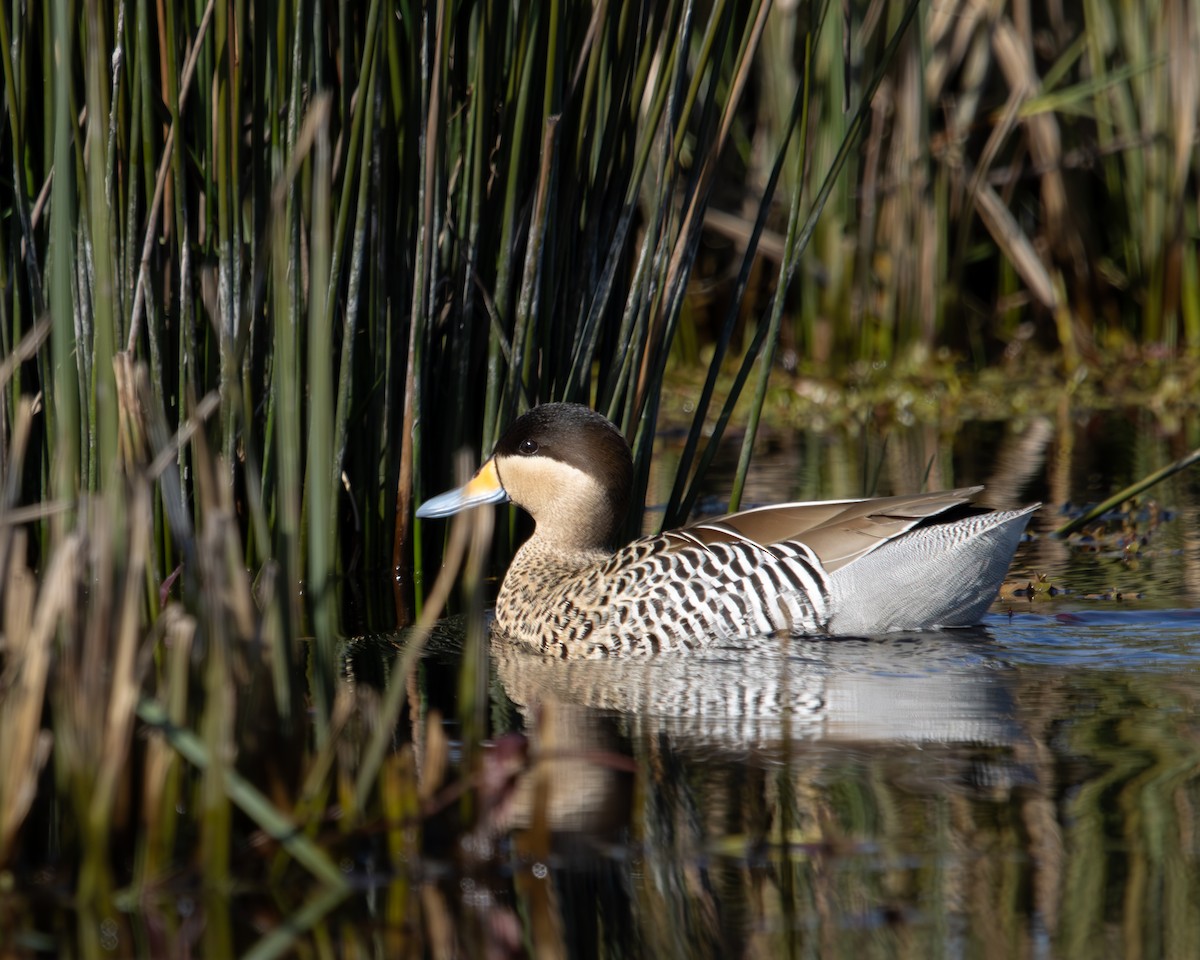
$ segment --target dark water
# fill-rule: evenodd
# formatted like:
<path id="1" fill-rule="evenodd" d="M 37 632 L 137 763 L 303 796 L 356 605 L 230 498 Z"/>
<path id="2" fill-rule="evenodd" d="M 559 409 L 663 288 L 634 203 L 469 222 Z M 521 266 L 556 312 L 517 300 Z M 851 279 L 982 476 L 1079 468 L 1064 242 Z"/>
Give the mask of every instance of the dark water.
<path id="1" fill-rule="evenodd" d="M 1200 470 L 1178 475 L 1084 534 L 1064 541 L 1048 535 L 1076 510 L 1200 446 L 1200 424 L 1135 413 L 896 431 L 885 438 L 766 437 L 747 499 L 764 502 L 860 494 L 866 486 L 879 493 L 986 481 L 994 505 L 1045 501 L 1013 565 L 1012 585 L 979 630 L 822 641 L 785 640 L 649 662 L 555 663 L 511 649 L 487 651 L 490 736 L 476 830 L 426 831 L 425 848 L 398 870 L 370 849 L 343 861 L 355 891 L 337 905 L 314 903 L 308 891 L 235 892 L 206 900 L 172 895 L 130 906 L 135 934 L 94 955 L 180 956 L 267 949 L 289 922 L 296 928 L 283 949 L 307 956 L 813 957 L 1200 958 Z M 430 657 L 425 668 L 423 709 L 453 712 L 460 660 L 454 652 Z M 54 954 L 64 939 L 50 930 L 24 939 L 20 955 Z M 85 918 L 74 918 L 82 935 L 65 940 L 99 943 Z M 452 760 L 462 755 L 458 729 L 448 724 Z M 713 479 L 714 507 L 728 477 Z"/>

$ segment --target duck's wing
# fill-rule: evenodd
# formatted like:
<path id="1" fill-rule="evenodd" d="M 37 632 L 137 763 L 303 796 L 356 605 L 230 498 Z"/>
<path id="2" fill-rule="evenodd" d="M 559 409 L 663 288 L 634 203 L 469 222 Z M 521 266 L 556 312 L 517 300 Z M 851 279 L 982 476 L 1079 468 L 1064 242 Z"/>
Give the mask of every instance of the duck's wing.
<path id="1" fill-rule="evenodd" d="M 887 498 L 789 503 L 752 509 L 697 523 L 665 534 L 672 549 L 732 542 L 752 543 L 764 546 L 789 541 L 804 543 L 816 554 L 826 572 L 832 572 L 869 553 L 882 544 L 901 535 L 921 523 L 953 509 L 959 516 L 963 507 L 971 508 L 972 499 L 984 488 L 972 487 L 953 490 Z"/>

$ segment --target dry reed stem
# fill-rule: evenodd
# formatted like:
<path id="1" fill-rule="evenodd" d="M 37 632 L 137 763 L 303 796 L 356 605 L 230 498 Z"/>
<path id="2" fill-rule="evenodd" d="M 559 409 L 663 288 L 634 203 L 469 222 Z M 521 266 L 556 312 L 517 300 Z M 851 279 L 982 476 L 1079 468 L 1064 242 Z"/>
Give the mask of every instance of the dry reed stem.
<path id="1" fill-rule="evenodd" d="M 926 41 L 932 52 L 924 72 L 926 86 L 930 100 L 935 103 L 942 94 L 948 79 L 963 61 L 978 31 L 986 32 L 998 4 L 981 0 L 965 0 L 958 2 L 947 1 L 932 4 L 926 28 Z M 943 39 L 949 35 L 950 39 L 947 45 L 943 45 Z"/>
<path id="2" fill-rule="evenodd" d="M 424 805 L 428 805 L 437 792 L 441 789 L 449 768 L 449 751 L 450 745 L 444 728 L 442 714 L 437 710 L 432 710 L 425 716 L 424 727 L 424 740 L 421 765 L 417 772 L 419 780 L 418 796 Z"/>
<path id="3" fill-rule="evenodd" d="M 163 737 L 148 737 L 141 787 L 146 841 L 146 859 L 144 864 L 147 878 L 167 869 L 170 863 L 177 822 L 178 773 L 181 758 Z M 165 696 L 160 694 L 159 701 L 167 704 L 169 721 L 176 726 L 183 726 L 187 716 L 188 672 L 196 631 L 196 622 L 176 604 L 168 604 L 159 618 L 165 652 L 163 670 L 165 677 Z"/>
<path id="4" fill-rule="evenodd" d="M 32 428 L 32 421 L 36 408 L 34 402 L 23 397 L 17 410 L 7 450 L 0 446 L 0 582 L 3 582 L 5 568 L 10 556 L 8 546 L 15 527 L 21 521 L 13 516 L 15 506 L 20 496 L 21 480 L 25 453 Z M 19 556 L 24 557 L 23 550 Z"/>
<path id="5" fill-rule="evenodd" d="M 125 770 L 132 739 L 132 727 L 140 689 L 136 660 L 137 648 L 143 633 L 141 621 L 141 600 L 145 582 L 145 568 L 149 547 L 151 508 L 149 487 L 143 483 L 134 483 L 128 512 L 127 553 L 113 631 L 115 635 L 115 649 L 110 668 L 111 676 L 107 709 L 102 718 L 103 735 L 96 786 L 91 801 L 91 816 L 94 823 L 103 824 L 110 819 L 120 776 Z"/>
<path id="6" fill-rule="evenodd" d="M 1048 309 L 1055 310 L 1059 302 L 1056 286 L 1032 243 L 1020 228 L 1011 212 L 991 186 L 985 182 L 981 182 L 973 198 L 976 209 L 996 242 L 1041 304 Z"/>
<path id="7" fill-rule="evenodd" d="M 16 369 L 22 364 L 33 358 L 50 332 L 52 325 L 49 315 L 45 315 L 35 322 L 33 326 L 20 340 L 11 352 L 0 361 L 0 397 Z"/>
<path id="8" fill-rule="evenodd" d="M 1023 120 L 1028 136 L 1030 149 L 1035 167 L 1040 173 L 1042 219 L 1051 248 L 1059 255 L 1068 258 L 1078 269 L 1082 267 L 1083 250 L 1071 217 L 1062 172 L 1063 156 L 1059 126 L 1054 114 L 1040 112 Z M 995 58 L 1011 90 L 1025 99 L 1031 99 L 1039 93 L 1041 84 L 1033 63 L 1029 39 L 1021 36 L 1007 17 L 997 17 L 991 33 Z"/>
<path id="9" fill-rule="evenodd" d="M 1197 128 L 1200 111 L 1200 70 L 1197 66 L 1197 52 L 1200 48 L 1200 7 L 1193 5 L 1191 17 L 1187 13 L 1181 0 L 1167 0 L 1165 8 L 1165 22 L 1168 38 L 1170 95 L 1175 107 L 1169 129 L 1173 137 L 1175 152 L 1174 161 L 1173 192 L 1181 199 L 1186 187 L 1190 168 L 1200 169 L 1197 147 Z M 1184 209 L 1179 203 L 1177 229 L 1182 226 Z"/>
<path id="10" fill-rule="evenodd" d="M 40 726 L 51 661 L 51 649 L 62 612 L 74 609 L 76 576 L 82 548 L 78 534 L 68 534 L 55 551 L 37 591 L 34 576 L 24 565 L 24 534 L 16 537 L 15 561 L 6 582 L 5 601 L 6 665 L 0 681 L 0 730 L 0 762 L 5 775 L 0 780 L 0 864 L 6 861 L 18 831 L 37 794 L 38 776 L 48 757 L 52 740 L 51 734 Z"/>

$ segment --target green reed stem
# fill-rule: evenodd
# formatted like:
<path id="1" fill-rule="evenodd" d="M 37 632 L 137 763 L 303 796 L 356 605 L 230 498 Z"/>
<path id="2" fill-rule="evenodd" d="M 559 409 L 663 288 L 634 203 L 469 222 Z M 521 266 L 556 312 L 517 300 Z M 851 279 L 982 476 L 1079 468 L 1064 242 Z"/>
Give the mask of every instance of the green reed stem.
<path id="1" fill-rule="evenodd" d="M 1200 447 L 1184 456 L 1128 486 L 1099 504 L 1055 530 L 1054 536 L 1066 536 L 1080 529 L 1098 518 L 1108 511 L 1116 508 L 1126 501 L 1132 499 L 1151 487 L 1200 461 Z"/>
<path id="2" fill-rule="evenodd" d="M 533 50 L 541 6 L 533 4 L 519 20 L 515 54 L 515 69 L 510 72 L 506 100 L 513 108 L 511 143 L 504 172 L 505 184 L 500 230 L 498 240 L 494 301 L 502 329 L 508 308 L 512 283 L 516 272 L 515 253 L 515 234 L 519 212 L 518 189 L 523 168 L 526 134 L 531 118 L 535 115 L 531 109 L 535 58 Z M 499 432 L 511 412 L 504 403 L 503 390 L 505 386 L 501 358 L 504 346 L 502 331 L 489 330 L 486 387 L 484 403 L 483 450 L 490 451 L 498 438 Z M 506 359 L 511 369 L 517 355 L 510 349 Z"/>
<path id="3" fill-rule="evenodd" d="M 71 174 L 73 123 L 66 69 L 68 54 L 73 48 L 73 21 L 68 0 L 55 0 L 53 18 L 59 82 L 54 83 L 54 162 L 59 175 L 53 185 L 51 217 L 50 266 L 51 277 L 50 304 L 53 321 L 50 379 L 53 403 L 47 412 L 50 447 L 54 451 L 51 487 L 55 499 L 66 501 L 75 498 L 79 474 L 79 429 L 80 425 L 78 381 L 75 375 L 74 286 L 74 247 L 72 232 L 75 210 L 75 181 Z"/>
<path id="4" fill-rule="evenodd" d="M 250 949 L 241 955 L 242 960 L 271 960 L 293 953 L 298 947 L 300 938 L 327 918 L 349 895 L 349 887 L 343 886 L 324 888 L 298 909 L 288 914 L 286 923 L 281 923 L 264 936 Z"/>
<path id="5" fill-rule="evenodd" d="M 342 873 L 325 852 L 304 834 L 257 789 L 234 769 L 224 768 L 221 783 L 227 797 L 265 833 L 280 844 L 293 858 L 330 889 L 345 890 L 346 883 Z M 137 712 L 140 719 L 157 732 L 182 756 L 198 769 L 207 770 L 212 764 L 212 756 L 206 745 L 189 730 L 178 727 L 171 721 L 168 711 L 155 699 L 144 697 L 138 701 Z"/>
<path id="6" fill-rule="evenodd" d="M 808 126 L 812 65 L 812 34 L 805 36 L 804 79 L 800 100 L 802 107 L 799 128 L 799 147 L 790 208 L 784 257 L 781 263 L 776 288 L 779 293 L 773 298 L 764 351 L 759 360 L 759 375 L 744 434 L 730 497 L 729 508 L 731 512 L 739 510 L 754 444 L 766 394 L 783 315 L 787 282 L 788 264 L 796 262 L 799 253 L 796 247 L 802 210 L 801 201 L 804 181 L 803 170 L 808 158 Z M 788 150 L 789 136 L 784 139 L 781 154 Z"/>
<path id="7" fill-rule="evenodd" d="M 338 380 L 338 391 L 335 424 L 334 459 L 332 477 L 335 489 L 340 485 L 351 428 L 351 402 L 354 397 L 353 376 L 355 353 L 354 347 L 359 328 L 359 316 L 367 309 L 362 292 L 364 266 L 367 253 L 367 231 L 370 218 L 371 151 L 373 146 L 374 125 L 367 125 L 358 178 L 357 211 L 353 238 L 341 343 L 341 363 Z M 338 496 L 331 499 L 328 520 L 330 538 L 337 538 Z"/>
<path id="8" fill-rule="evenodd" d="M 334 605 L 334 547 L 328 521 L 334 507 L 337 489 L 329 466 L 334 459 L 333 425 L 334 395 L 332 380 L 332 313 L 328 308 L 331 241 L 330 237 L 332 158 L 328 132 L 329 98 L 327 94 L 309 108 L 313 115 L 323 118 L 316 121 L 312 178 L 312 209 L 310 234 L 307 366 L 308 411 L 306 488 L 308 545 L 306 579 L 315 638 L 312 671 L 318 746 L 324 744 L 329 734 L 336 663 L 336 611 Z"/>

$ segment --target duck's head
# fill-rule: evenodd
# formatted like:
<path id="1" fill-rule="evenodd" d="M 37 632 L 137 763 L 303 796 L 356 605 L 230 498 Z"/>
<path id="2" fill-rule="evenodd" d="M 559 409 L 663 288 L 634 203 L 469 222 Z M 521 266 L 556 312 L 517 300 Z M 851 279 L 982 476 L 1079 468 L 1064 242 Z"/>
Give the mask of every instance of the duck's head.
<path id="1" fill-rule="evenodd" d="M 492 455 L 465 486 L 425 501 L 415 514 L 422 518 L 444 517 L 476 505 L 510 500 L 530 513 L 536 524 L 536 535 L 567 548 L 588 549 L 611 545 L 628 511 L 633 472 L 631 449 L 611 421 L 582 405 L 564 403 L 542 404 L 516 420 L 499 440 Z"/>

